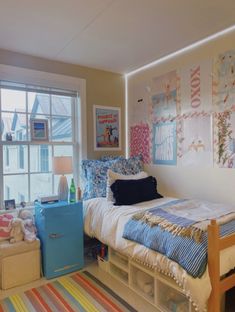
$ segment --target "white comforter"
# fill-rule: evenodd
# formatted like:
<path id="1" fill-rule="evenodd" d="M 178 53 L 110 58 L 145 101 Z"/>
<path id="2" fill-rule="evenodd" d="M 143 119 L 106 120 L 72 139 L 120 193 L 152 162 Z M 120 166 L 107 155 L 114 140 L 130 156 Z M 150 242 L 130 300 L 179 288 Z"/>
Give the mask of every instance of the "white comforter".
<path id="1" fill-rule="evenodd" d="M 172 198 L 163 198 L 129 206 L 115 206 L 104 198 L 95 198 L 84 202 L 84 225 L 85 231 L 89 236 L 98 238 L 99 240 L 122 253 L 143 263 L 147 264 L 172 277 L 182 288 L 185 293 L 193 303 L 197 310 L 202 311 L 206 309 L 206 303 L 210 295 L 211 287 L 208 271 L 208 269 L 201 278 L 193 278 L 175 262 L 170 260 L 163 255 L 147 248 L 137 243 L 122 238 L 123 231 L 125 223 L 129 220 L 132 215 L 140 211 L 146 210 L 163 204 L 174 199 Z M 230 270 L 235 267 L 235 247 L 229 247 L 221 253 L 221 266 L 220 271 L 222 276 Z M 230 213 L 230 215 L 223 218 L 229 219 L 234 218 L 235 214 L 230 212 L 235 212 L 235 207 L 222 206 L 220 204 L 218 207 L 217 217 Z M 212 210 L 215 210 L 217 204 L 207 207 L 209 220 L 212 215 Z M 198 211 L 192 211 L 192 218 L 194 213 L 199 215 Z M 188 219 L 191 216 L 187 215 Z M 208 221 L 205 222 L 205 226 L 208 222 Z"/>

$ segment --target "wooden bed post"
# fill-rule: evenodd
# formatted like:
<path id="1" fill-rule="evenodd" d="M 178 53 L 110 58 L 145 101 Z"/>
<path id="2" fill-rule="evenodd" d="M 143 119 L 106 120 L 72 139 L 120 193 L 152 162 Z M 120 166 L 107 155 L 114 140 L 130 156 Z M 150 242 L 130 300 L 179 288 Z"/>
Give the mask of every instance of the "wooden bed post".
<path id="1" fill-rule="evenodd" d="M 211 312 L 220 312 L 220 300 L 221 296 L 220 289 L 220 258 L 219 237 L 219 227 L 216 222 L 216 220 L 211 220 L 211 224 L 209 225 L 208 226 L 208 266 L 210 278 L 212 286 L 212 291 L 210 297 L 208 301 L 208 311 Z"/>
<path id="2" fill-rule="evenodd" d="M 208 227 L 208 268 L 212 287 L 212 291 L 210 297 L 208 301 L 208 312 L 220 312 L 221 308 L 222 298 L 224 298 L 225 292 L 235 286 L 235 273 L 231 271 L 226 275 L 221 278 L 220 275 L 220 251 L 221 251 L 227 248 L 235 245 L 235 235 L 234 233 L 224 237 L 220 237 L 219 232 L 219 227 L 215 220 L 211 220 L 211 224 Z"/>

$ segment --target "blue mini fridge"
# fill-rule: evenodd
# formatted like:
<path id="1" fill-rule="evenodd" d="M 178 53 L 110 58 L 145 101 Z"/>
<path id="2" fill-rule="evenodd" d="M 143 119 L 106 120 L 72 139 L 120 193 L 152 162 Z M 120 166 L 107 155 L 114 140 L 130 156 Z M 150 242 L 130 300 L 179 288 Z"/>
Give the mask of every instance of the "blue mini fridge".
<path id="1" fill-rule="evenodd" d="M 84 264 L 83 239 L 83 214 L 82 201 L 76 203 L 58 202 L 59 203 L 45 204 L 35 203 L 35 219 L 39 238 L 41 242 L 43 271 L 45 277 L 49 279 L 74 271 L 81 269 Z"/>

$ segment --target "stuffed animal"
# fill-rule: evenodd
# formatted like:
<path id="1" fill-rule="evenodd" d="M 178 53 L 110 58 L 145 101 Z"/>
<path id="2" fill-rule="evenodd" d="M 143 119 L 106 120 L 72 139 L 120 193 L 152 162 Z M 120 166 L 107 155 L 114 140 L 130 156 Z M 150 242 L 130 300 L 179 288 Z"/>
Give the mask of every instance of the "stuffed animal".
<path id="1" fill-rule="evenodd" d="M 0 215 L 0 241 L 5 240 L 9 240 L 10 238 L 11 227 L 11 223 L 13 219 L 14 218 L 12 214 L 2 214 L 4 215 Z"/>
<path id="2" fill-rule="evenodd" d="M 33 215 L 29 210 L 25 209 L 26 210 L 21 210 L 19 213 L 19 218 L 21 218 L 22 219 L 24 235 L 24 240 L 28 242 L 31 242 L 35 240 L 36 238 L 36 228 L 34 223 L 34 219 Z"/>
<path id="3" fill-rule="evenodd" d="M 12 222 L 11 223 L 10 239 L 10 243 L 13 243 L 21 241 L 24 239 L 24 233 L 22 221 L 20 218 L 13 218 Z"/>
<path id="4" fill-rule="evenodd" d="M 145 293 L 149 295 L 153 295 L 153 278 L 149 275 L 139 270 L 136 273 L 136 281 L 137 285 L 140 289 L 141 290 Z"/>

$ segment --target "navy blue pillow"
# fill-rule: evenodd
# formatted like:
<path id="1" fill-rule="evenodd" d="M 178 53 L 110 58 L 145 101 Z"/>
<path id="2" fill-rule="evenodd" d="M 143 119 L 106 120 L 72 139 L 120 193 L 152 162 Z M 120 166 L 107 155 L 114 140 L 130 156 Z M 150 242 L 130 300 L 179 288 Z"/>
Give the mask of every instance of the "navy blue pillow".
<path id="1" fill-rule="evenodd" d="M 115 201 L 114 205 L 130 205 L 159 198 L 162 198 L 162 194 L 161 196 L 157 191 L 157 182 L 155 177 L 149 176 L 149 177 L 136 180 L 116 180 L 111 186 L 111 190 L 112 190 Z"/>

